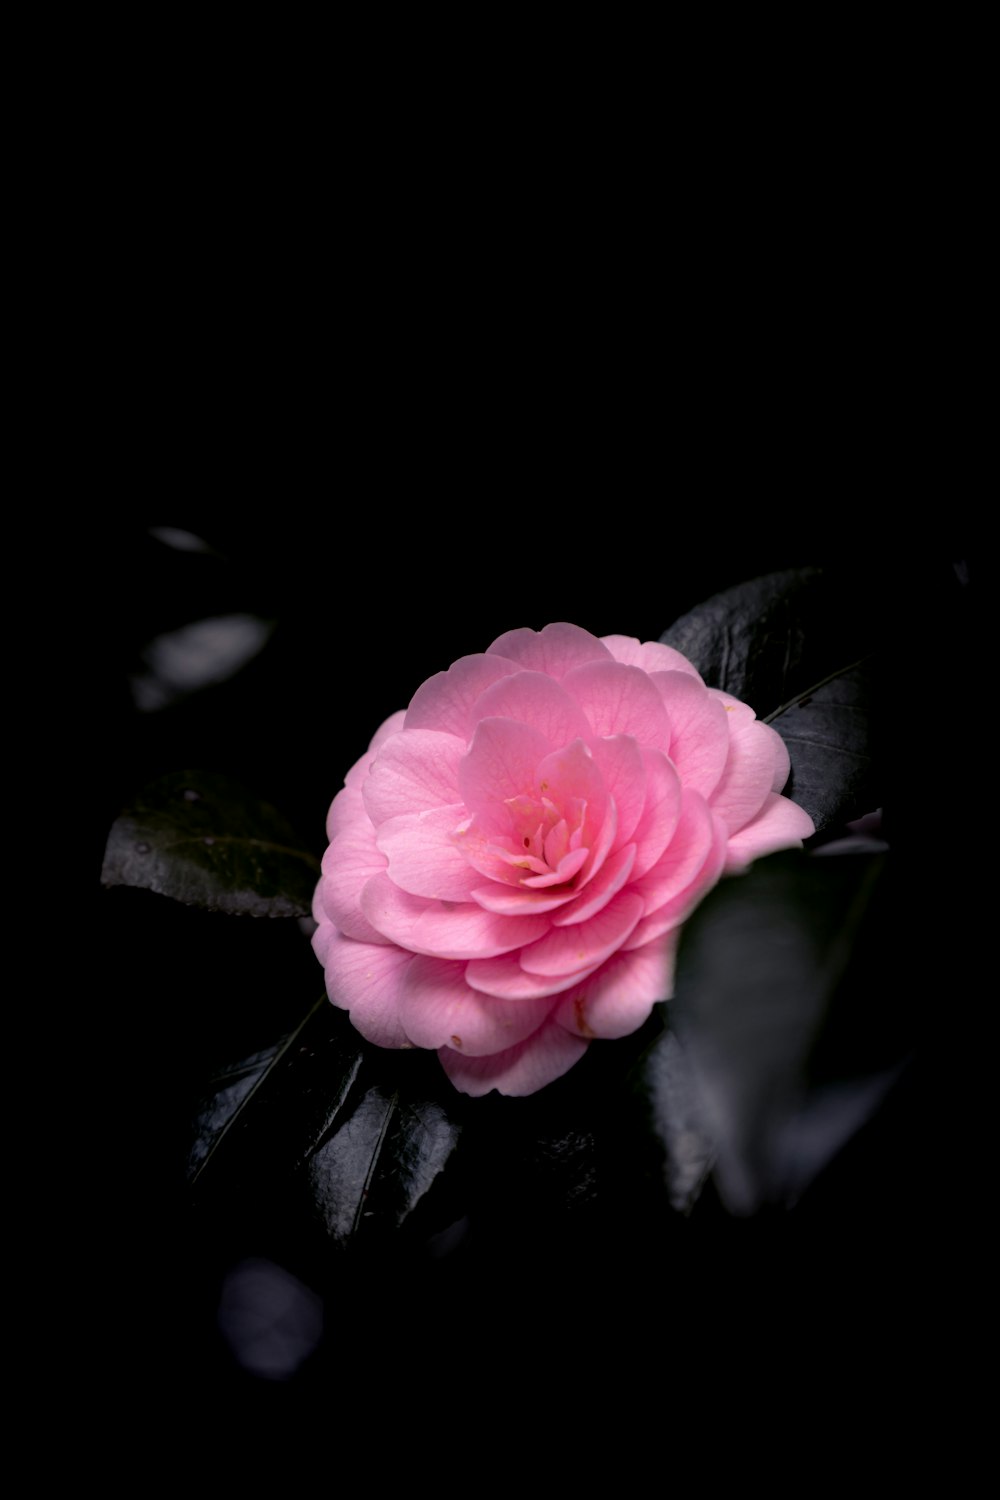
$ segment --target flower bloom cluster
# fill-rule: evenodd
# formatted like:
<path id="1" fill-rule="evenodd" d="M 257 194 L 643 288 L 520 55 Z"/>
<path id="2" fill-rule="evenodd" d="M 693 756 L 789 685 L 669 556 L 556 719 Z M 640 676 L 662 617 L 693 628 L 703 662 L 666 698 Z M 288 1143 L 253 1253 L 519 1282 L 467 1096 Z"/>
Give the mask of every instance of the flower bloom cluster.
<path id="1" fill-rule="evenodd" d="M 468 1093 L 531 1094 L 571 1068 L 593 1040 L 632 1033 L 670 993 L 678 927 L 725 871 L 739 869 L 761 854 L 797 845 L 814 830 L 806 812 L 780 794 L 790 770 L 782 739 L 745 704 L 706 685 L 688 660 L 670 647 L 619 636 L 596 637 L 570 624 L 552 624 L 541 631 L 516 629 L 422 684 L 407 707 L 385 721 L 333 800 L 328 819 L 329 844 L 314 904 L 314 947 L 324 967 L 329 995 L 365 1037 L 382 1046 L 435 1048 L 454 1086 Z"/>

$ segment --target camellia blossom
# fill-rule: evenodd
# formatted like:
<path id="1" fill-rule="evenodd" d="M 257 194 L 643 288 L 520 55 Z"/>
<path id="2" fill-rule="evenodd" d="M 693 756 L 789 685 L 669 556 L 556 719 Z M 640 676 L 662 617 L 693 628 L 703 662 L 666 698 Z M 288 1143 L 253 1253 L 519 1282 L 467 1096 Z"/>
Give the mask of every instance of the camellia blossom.
<path id="1" fill-rule="evenodd" d="M 776 849 L 796 846 L 814 830 L 808 814 L 780 793 L 791 769 L 785 743 L 746 704 L 706 684 L 685 656 L 665 645 L 614 635 L 599 639 L 574 625 L 562 623 L 505 633 L 482 654 L 464 657 L 420 686 L 407 708 L 386 720 L 332 802 L 326 826 L 330 840 L 314 902 L 314 947 L 324 967 L 328 994 L 366 1038 L 380 1046 L 435 1048 L 454 1086 L 467 1093 L 531 1094 L 569 1070 L 594 1038 L 625 1037 L 645 1022 L 654 1003 L 670 998 L 678 927 L 722 875 Z"/>

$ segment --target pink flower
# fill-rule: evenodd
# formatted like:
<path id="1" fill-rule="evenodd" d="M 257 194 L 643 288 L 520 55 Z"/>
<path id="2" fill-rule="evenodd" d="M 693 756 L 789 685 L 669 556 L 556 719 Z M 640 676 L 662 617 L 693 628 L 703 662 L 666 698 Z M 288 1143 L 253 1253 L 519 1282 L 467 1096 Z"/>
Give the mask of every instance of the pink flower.
<path id="1" fill-rule="evenodd" d="M 643 1024 L 655 1002 L 669 998 L 678 927 L 721 875 L 773 850 L 797 845 L 814 830 L 808 814 L 780 793 L 789 775 L 789 756 L 779 735 L 736 698 L 706 687 L 696 670 L 676 649 L 620 636 L 597 638 L 569 623 L 507 632 L 482 654 L 464 657 L 420 686 L 407 709 L 386 720 L 334 799 L 326 824 L 330 841 L 314 903 L 314 947 L 325 969 L 328 993 L 363 1035 L 380 1046 L 435 1048 L 454 1086 L 468 1094 L 530 1094 L 560 1076 L 582 1056 L 592 1038 L 622 1038 Z"/>

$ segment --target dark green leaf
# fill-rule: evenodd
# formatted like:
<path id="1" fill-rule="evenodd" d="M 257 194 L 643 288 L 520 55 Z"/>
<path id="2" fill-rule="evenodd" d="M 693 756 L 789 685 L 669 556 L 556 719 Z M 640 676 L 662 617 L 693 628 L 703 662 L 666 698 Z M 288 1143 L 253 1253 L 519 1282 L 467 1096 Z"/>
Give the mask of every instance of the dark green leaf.
<path id="1" fill-rule="evenodd" d="M 884 796 L 872 747 L 877 723 L 876 664 L 869 660 L 849 667 L 771 714 L 766 720 L 779 732 L 789 751 L 792 773 L 784 792 L 812 816 L 817 832 L 856 818 L 882 804 Z"/>
<path id="2" fill-rule="evenodd" d="M 375 1048 L 363 1040 L 346 1017 L 323 998 L 283 1045 L 227 1071 L 215 1080 L 199 1112 L 195 1153 L 201 1160 L 193 1180 L 200 1194 L 215 1191 L 246 1199 L 262 1192 L 262 1183 L 271 1182 L 302 1218 L 311 1220 L 334 1241 L 344 1245 L 360 1234 L 384 1233 L 401 1227 L 441 1173 L 457 1142 L 461 1128 L 453 1111 L 458 1100 L 434 1056 Z"/>
<path id="3" fill-rule="evenodd" d="M 143 789 L 113 824 L 105 853 L 102 880 L 106 886 L 124 885 L 149 889 L 186 904 L 226 913 L 282 917 L 308 915 L 319 871 L 318 861 L 303 846 L 292 828 L 276 810 L 227 777 L 212 772 L 177 772 L 161 778 Z"/>
<path id="4" fill-rule="evenodd" d="M 874 607 L 853 577 L 848 580 L 815 568 L 768 574 L 718 593 L 677 620 L 660 639 L 689 657 L 710 687 L 720 688 L 750 705 L 761 719 L 788 700 L 869 653 L 878 641 Z"/>
<path id="5" fill-rule="evenodd" d="M 720 1195 L 730 1211 L 745 1215 L 768 1203 L 791 1203 L 872 1113 L 896 1077 L 911 1045 L 906 1006 L 893 973 L 887 855 L 852 855 L 821 859 L 790 852 L 759 861 L 747 875 L 722 882 L 688 921 L 681 944 L 671 1019 L 678 1041 L 665 1036 L 653 1047 L 646 1064 L 646 1085 L 653 1098 L 670 1102 L 656 1114 L 656 1128 L 668 1152 L 676 1152 L 678 1135 L 690 1119 L 697 1137 L 709 1135 L 717 1152 L 715 1175 Z M 671 1098 L 683 1054 L 683 1099 Z"/>

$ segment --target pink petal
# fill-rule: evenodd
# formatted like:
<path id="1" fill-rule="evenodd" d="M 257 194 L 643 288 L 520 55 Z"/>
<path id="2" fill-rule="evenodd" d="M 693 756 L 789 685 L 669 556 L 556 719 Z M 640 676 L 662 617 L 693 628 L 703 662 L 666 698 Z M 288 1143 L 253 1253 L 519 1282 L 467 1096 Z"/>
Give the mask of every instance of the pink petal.
<path id="1" fill-rule="evenodd" d="M 350 769 L 345 778 L 345 785 L 360 789 L 368 773 L 378 751 L 385 740 L 402 729 L 405 715 L 403 711 L 397 711 L 384 721 L 370 741 L 368 749 Z"/>
<path id="2" fill-rule="evenodd" d="M 583 842 L 589 846 L 594 839 L 604 819 L 608 803 L 608 794 L 599 768 L 588 746 L 579 737 L 563 748 L 546 755 L 537 765 L 534 785 L 537 793 L 549 798 L 562 811 L 575 799 L 587 803 Z"/>
<path id="3" fill-rule="evenodd" d="M 586 663 L 567 674 L 564 685 L 581 706 L 596 736 L 621 734 L 633 736 L 641 746 L 654 746 L 668 751 L 671 729 L 668 716 L 659 692 L 646 673 L 638 668 L 611 661 Z"/>
<path id="4" fill-rule="evenodd" d="M 318 925 L 311 938 L 312 947 L 321 964 L 325 964 L 326 956 L 337 928 L 322 914 L 317 919 Z"/>
<path id="5" fill-rule="evenodd" d="M 538 1029 L 556 1002 L 548 997 L 514 1004 L 478 993 L 465 982 L 463 964 L 417 956 L 405 976 L 399 999 L 400 1015 L 408 1037 L 415 1045 L 427 1048 L 452 1047 L 468 1056 L 492 1055 L 510 1048 Z"/>
<path id="6" fill-rule="evenodd" d="M 713 815 L 704 798 L 689 788 L 684 788 L 679 819 L 673 836 L 658 862 L 640 878 L 633 877 L 630 887 L 643 898 L 646 913 L 654 911 L 689 885 L 704 864 L 712 847 L 714 834 Z"/>
<path id="7" fill-rule="evenodd" d="M 709 812 L 711 834 L 707 852 L 701 862 L 697 864 L 697 844 L 692 845 L 694 871 L 690 874 L 690 865 L 673 880 L 666 881 L 645 893 L 646 914 L 623 946 L 626 950 L 637 949 L 679 926 L 714 886 L 723 872 L 728 842 L 728 833 L 723 820 Z M 654 882 L 658 867 L 645 878 Z M 683 884 L 683 873 L 691 877 Z M 672 842 L 668 855 L 674 850 Z M 642 882 L 637 889 L 642 893 Z"/>
<path id="8" fill-rule="evenodd" d="M 636 852 L 634 844 L 627 844 L 609 857 L 592 880 L 568 898 L 569 904 L 552 919 L 554 926 L 571 926 L 586 921 L 602 909 L 623 888 L 630 877 Z"/>
<path id="9" fill-rule="evenodd" d="M 729 752 L 730 724 L 724 705 L 710 693 L 699 679 L 681 672 L 658 673 L 652 676 L 668 711 L 672 728 L 672 735 L 669 753 L 684 783 L 707 797 L 713 792 L 721 779 Z"/>
<path id="10" fill-rule="evenodd" d="M 544 736 L 550 749 L 562 747 L 578 737 L 589 738 L 591 728 L 575 700 L 551 677 L 535 671 L 521 671 L 495 683 L 484 692 L 475 705 L 474 714 L 477 721 L 484 718 L 507 718 L 529 725 Z"/>
<path id="11" fill-rule="evenodd" d="M 377 1045 L 385 1047 L 405 1047 L 410 1044 L 400 1019 L 398 999 L 404 975 L 413 956 L 393 946 L 366 944 L 334 933 L 326 953 L 324 968 L 328 995 L 334 1005 L 349 1011 L 352 1023 L 361 1034 Z"/>
<path id="12" fill-rule="evenodd" d="M 460 800 L 458 788 L 458 768 L 466 747 L 457 737 L 431 730 L 405 730 L 388 739 L 379 750 L 363 789 L 364 804 L 375 827 L 390 818 L 452 804 Z"/>
<path id="13" fill-rule="evenodd" d="M 386 858 L 375 846 L 374 831 L 367 819 L 338 835 L 324 853 L 319 893 L 325 915 L 347 936 L 365 942 L 383 942 L 362 912 L 360 904 L 361 893 L 367 882 L 386 868 Z"/>
<path id="14" fill-rule="evenodd" d="M 787 781 L 791 771 L 789 754 L 786 745 L 780 735 L 772 726 L 761 724 L 761 728 L 765 730 L 773 737 L 772 741 L 775 755 L 775 767 L 770 790 L 777 793 L 781 792 Z"/>
<path id="15" fill-rule="evenodd" d="M 614 955 L 601 969 L 561 1000 L 554 1019 L 569 1031 L 587 1037 L 617 1038 L 631 1034 L 646 1021 L 655 1003 L 669 999 L 672 993 L 677 934 L 639 949 Z"/>
<path id="16" fill-rule="evenodd" d="M 499 637 L 487 650 L 490 655 L 499 654 L 517 662 L 524 668 L 540 672 L 557 679 L 564 677 L 568 671 L 586 662 L 606 659 L 609 653 L 599 640 L 588 632 L 572 624 L 557 623 L 546 626 L 538 633 L 526 628 L 512 630 Z"/>
<path id="17" fill-rule="evenodd" d="M 538 942 L 522 950 L 520 957 L 521 966 L 527 973 L 545 976 L 577 974 L 583 969 L 591 969 L 603 963 L 622 946 L 642 917 L 644 909 L 642 899 L 627 890 L 618 893 L 594 916 L 583 922 L 567 927 L 554 928 Z"/>
<path id="18" fill-rule="evenodd" d="M 478 723 L 468 750 L 461 762 L 458 773 L 459 789 L 468 809 L 482 818 L 486 826 L 503 826 L 505 815 L 504 803 L 509 799 L 533 792 L 536 767 L 550 752 L 548 741 L 538 730 L 505 718 L 487 718 Z"/>
<path id="19" fill-rule="evenodd" d="M 682 671 L 700 680 L 700 675 L 690 661 L 675 649 L 658 642 L 640 643 L 637 639 L 618 635 L 609 635 L 601 638 L 616 661 L 639 668 L 648 673 L 659 671 Z"/>
<path id="20" fill-rule="evenodd" d="M 504 885 L 498 882 L 491 882 L 487 885 L 477 886 L 471 893 L 472 899 L 486 910 L 508 915 L 523 915 L 538 914 L 558 909 L 573 901 L 577 895 L 577 891 L 559 892 L 544 890 L 538 891 L 519 886 Z"/>
<path id="21" fill-rule="evenodd" d="M 783 849 L 801 846 L 801 841 L 815 832 L 812 819 L 802 808 L 786 797 L 770 792 L 761 810 L 754 819 L 729 838 L 726 865 L 727 871 L 742 869 L 751 861 L 763 855 Z"/>
<path id="22" fill-rule="evenodd" d="M 580 847 L 565 854 L 560 861 L 556 870 L 548 874 L 524 877 L 522 885 L 530 889 L 545 890 L 555 886 L 563 886 L 573 878 L 592 855 L 588 847 Z"/>
<path id="23" fill-rule="evenodd" d="M 517 664 L 498 655 L 477 654 L 461 658 L 446 671 L 435 674 L 422 685 L 413 696 L 405 715 L 405 727 L 434 729 L 454 734 L 466 742 L 472 734 L 476 721 L 472 712 L 473 706 L 481 695 L 493 682 L 519 669 Z"/>
<path id="24" fill-rule="evenodd" d="M 360 786 L 345 787 L 334 798 L 327 815 L 326 830 L 328 841 L 332 841 L 337 834 L 354 824 L 361 822 L 371 822 L 364 807 Z"/>
<path id="25" fill-rule="evenodd" d="M 665 754 L 658 750 L 645 750 L 643 754 L 647 773 L 647 797 L 645 807 L 633 837 L 636 847 L 636 856 L 632 872 L 632 881 L 637 880 L 659 862 L 676 830 L 681 810 L 683 789 L 677 771 Z"/>
<path id="26" fill-rule="evenodd" d="M 522 968 L 517 953 L 509 953 L 499 957 L 470 961 L 466 968 L 466 982 L 476 990 L 512 1002 L 520 1002 L 557 994 L 581 980 L 590 970 L 584 970 L 557 976 L 540 976 L 530 974 Z"/>
<path id="27" fill-rule="evenodd" d="M 745 724 L 756 721 L 756 713 L 749 705 L 722 690 L 711 688 L 707 690 L 710 696 L 721 704 L 730 717 L 730 730 L 737 724 Z"/>
<path id="28" fill-rule="evenodd" d="M 470 1058 L 446 1046 L 439 1053 L 442 1065 L 457 1090 L 473 1096 L 482 1096 L 495 1088 L 502 1094 L 519 1097 L 532 1094 L 561 1076 L 581 1058 L 588 1043 L 548 1020 L 531 1037 L 502 1053 L 487 1058 Z"/>
<path id="29" fill-rule="evenodd" d="M 377 836 L 377 847 L 387 858 L 389 876 L 395 884 L 411 894 L 450 901 L 468 901 L 475 886 L 481 883 L 482 877 L 468 862 L 452 840 L 454 829 L 467 817 L 464 803 L 391 818 L 380 825 Z"/>
<path id="30" fill-rule="evenodd" d="M 725 822 L 732 835 L 757 815 L 769 794 L 775 774 L 774 732 L 753 720 L 748 720 L 734 712 L 730 729 L 730 750 L 723 776 L 709 799 L 712 808 Z"/>
<path id="31" fill-rule="evenodd" d="M 449 904 L 409 894 L 396 887 L 386 873 L 369 880 L 361 894 L 362 911 L 375 928 L 396 944 L 413 952 L 450 959 L 485 958 L 507 953 L 543 936 L 551 924 L 547 916 L 510 917 L 488 912 L 474 903 Z"/>
<path id="32" fill-rule="evenodd" d="M 632 735 L 616 735 L 592 738 L 588 743 L 594 760 L 602 775 L 606 789 L 615 802 L 618 814 L 617 838 L 620 846 L 630 840 L 644 808 L 646 793 L 646 773 L 639 744 Z"/>

